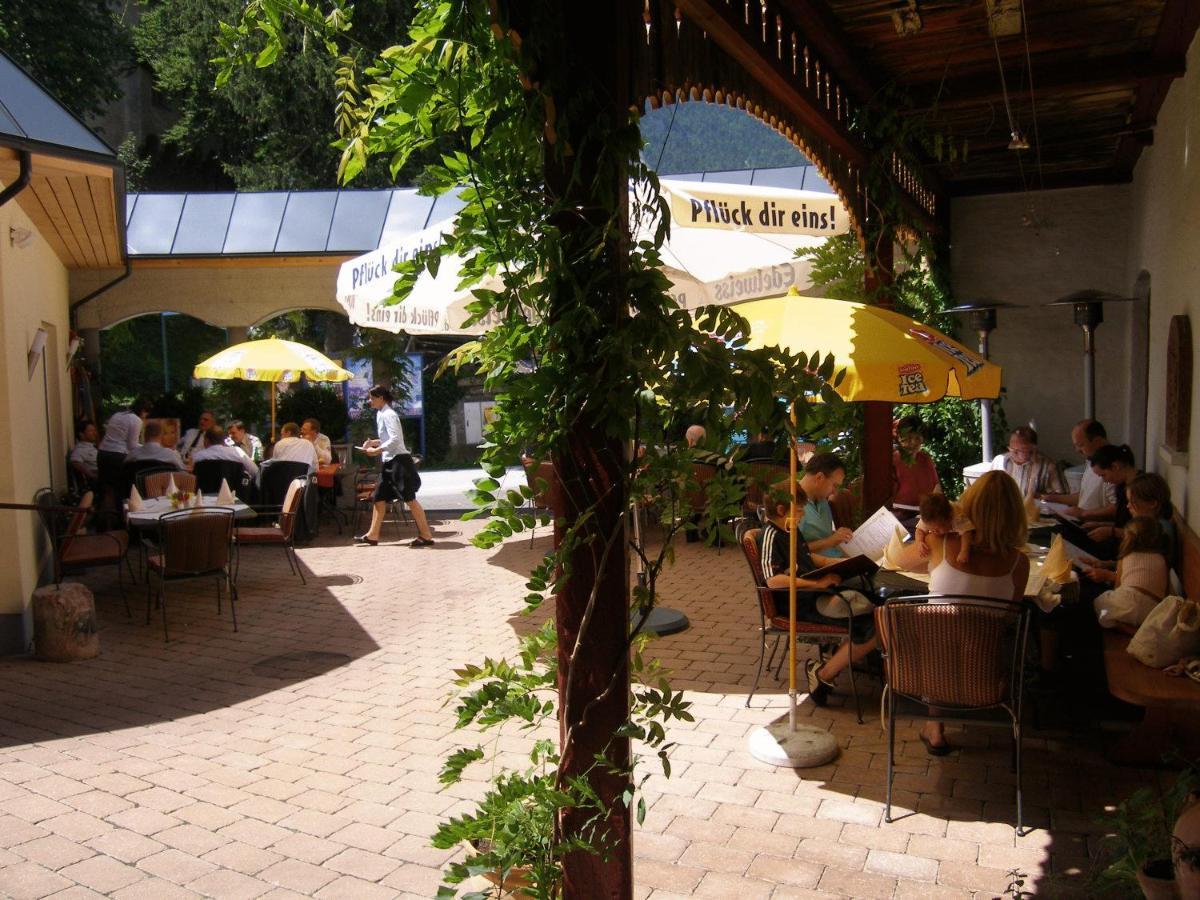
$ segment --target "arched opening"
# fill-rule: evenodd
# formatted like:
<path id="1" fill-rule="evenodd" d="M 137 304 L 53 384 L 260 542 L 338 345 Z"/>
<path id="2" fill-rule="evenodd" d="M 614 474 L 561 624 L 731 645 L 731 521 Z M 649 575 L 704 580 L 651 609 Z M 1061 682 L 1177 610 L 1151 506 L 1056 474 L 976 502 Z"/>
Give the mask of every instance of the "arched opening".
<path id="1" fill-rule="evenodd" d="M 114 324 L 100 332 L 101 401 L 106 410 L 118 408 L 138 396 L 177 396 L 190 387 L 192 370 L 196 363 L 226 346 L 226 331 L 185 314 L 165 311 L 139 315 Z"/>

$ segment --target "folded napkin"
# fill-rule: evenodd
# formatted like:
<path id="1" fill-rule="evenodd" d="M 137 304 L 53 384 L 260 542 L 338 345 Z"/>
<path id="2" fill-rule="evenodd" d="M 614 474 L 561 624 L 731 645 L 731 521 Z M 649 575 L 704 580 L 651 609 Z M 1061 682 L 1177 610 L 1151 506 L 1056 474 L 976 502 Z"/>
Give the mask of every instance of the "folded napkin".
<path id="1" fill-rule="evenodd" d="M 1024 507 L 1028 523 L 1032 524 L 1040 520 L 1041 516 L 1041 511 L 1036 501 L 1031 497 L 1026 497 Z"/>
<path id="2" fill-rule="evenodd" d="M 132 486 L 128 501 L 128 512 L 140 512 L 143 508 L 144 502 L 137 489 L 136 486 Z"/>
<path id="3" fill-rule="evenodd" d="M 198 490 L 192 497 L 191 504 L 192 508 L 200 508 L 204 506 L 205 502 L 202 494 Z"/>
<path id="4" fill-rule="evenodd" d="M 219 491 L 217 495 L 217 505 L 224 506 L 232 505 L 236 502 L 236 498 L 225 479 L 222 479 Z"/>
<path id="5" fill-rule="evenodd" d="M 905 534 L 902 528 L 896 527 L 884 552 L 884 562 L 887 568 L 895 570 L 899 570 L 903 569 L 902 560 L 903 546 Z"/>
<path id="6" fill-rule="evenodd" d="M 1062 535 L 1056 535 L 1053 539 L 1042 565 L 1042 572 L 1047 580 L 1060 584 L 1070 581 L 1071 571 L 1071 561 L 1066 552 Z"/>
<path id="7" fill-rule="evenodd" d="M 166 492 L 166 496 L 171 497 L 178 493 L 178 489 L 175 483 L 172 474 L 169 479 Z"/>

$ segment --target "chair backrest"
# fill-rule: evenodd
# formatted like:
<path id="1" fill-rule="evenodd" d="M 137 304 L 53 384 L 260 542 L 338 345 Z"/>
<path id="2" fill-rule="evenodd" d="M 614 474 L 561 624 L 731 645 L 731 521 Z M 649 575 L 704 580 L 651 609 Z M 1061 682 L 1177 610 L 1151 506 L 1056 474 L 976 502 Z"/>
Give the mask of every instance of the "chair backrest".
<path id="1" fill-rule="evenodd" d="M 777 614 L 773 590 L 767 586 L 763 577 L 761 565 L 761 557 L 758 542 L 762 530 L 758 528 L 751 528 L 744 531 L 740 539 L 740 543 L 744 557 L 750 569 L 760 612 L 768 621 Z"/>
<path id="2" fill-rule="evenodd" d="M 263 464 L 260 470 L 259 497 L 261 504 L 265 506 L 283 506 L 290 484 L 298 478 L 308 478 L 309 466 L 303 462 L 287 460 L 269 460 Z"/>
<path id="3" fill-rule="evenodd" d="M 158 531 L 165 569 L 170 575 L 197 575 L 219 571 L 229 563 L 234 518 L 232 510 L 217 508 L 198 508 L 165 514 L 158 520 Z"/>
<path id="4" fill-rule="evenodd" d="M 93 492 L 89 491 L 84 493 L 77 503 L 77 511 L 72 513 L 68 520 L 63 543 L 64 549 L 71 539 L 83 533 L 87 519 L 90 514 L 94 498 Z"/>
<path id="5" fill-rule="evenodd" d="M 297 478 L 290 483 L 287 489 L 282 506 L 282 512 L 279 523 L 280 530 L 285 539 L 290 540 L 293 535 L 304 498 L 304 492 L 307 486 L 307 480 L 303 478 Z"/>
<path id="6" fill-rule="evenodd" d="M 876 624 L 884 659 L 884 668 L 889 690 L 923 704 L 950 709 L 983 709 L 1001 706 L 1011 708 L 1018 702 L 1030 613 L 1029 604 L 978 597 L 927 595 L 892 599 L 875 610 Z"/>
<path id="7" fill-rule="evenodd" d="M 164 464 L 161 460 L 145 459 L 127 461 L 121 465 L 119 490 L 120 494 L 119 499 L 123 499 L 128 496 L 133 486 L 138 483 L 139 476 L 144 472 L 158 471 L 164 468 Z"/>
<path id="8" fill-rule="evenodd" d="M 207 459 L 194 463 L 193 470 L 197 490 L 202 493 L 211 494 L 219 492 L 222 480 L 226 481 L 235 492 L 239 492 L 246 480 L 246 472 L 241 464 L 233 460 L 215 459 Z"/>
<path id="9" fill-rule="evenodd" d="M 829 500 L 834 524 L 836 528 L 846 527 L 852 529 L 857 525 L 856 500 L 854 493 L 849 488 L 842 488 L 833 494 Z"/>
<path id="10" fill-rule="evenodd" d="M 779 481 L 787 478 L 789 471 L 787 467 L 771 462 L 756 462 L 747 463 L 748 471 L 746 481 L 746 503 L 751 506 L 756 507 L 764 502 L 764 498 L 772 485 Z"/>
<path id="11" fill-rule="evenodd" d="M 194 475 L 171 467 L 163 467 L 139 472 L 136 479 L 139 493 L 145 500 L 166 495 L 168 487 L 172 480 L 178 490 L 185 491 L 190 493 L 195 491 L 196 480 Z"/>
<path id="12" fill-rule="evenodd" d="M 685 496 L 692 513 L 696 515 L 702 515 L 708 508 L 707 484 L 716 476 L 717 469 L 714 464 L 695 462 L 692 467 L 692 472 Z"/>

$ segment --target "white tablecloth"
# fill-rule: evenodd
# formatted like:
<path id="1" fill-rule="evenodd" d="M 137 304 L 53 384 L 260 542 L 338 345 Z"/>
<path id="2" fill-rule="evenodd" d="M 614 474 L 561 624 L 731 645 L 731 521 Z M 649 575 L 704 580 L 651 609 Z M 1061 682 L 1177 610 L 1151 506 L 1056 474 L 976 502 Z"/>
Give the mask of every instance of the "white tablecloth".
<path id="1" fill-rule="evenodd" d="M 185 508 L 172 508 L 171 502 L 166 496 L 143 500 L 143 505 L 141 511 L 128 513 L 128 521 L 131 526 L 138 527 L 147 527 L 156 525 L 160 517 L 168 513 L 180 511 Z M 205 495 L 204 500 L 204 506 L 198 509 L 233 509 L 235 519 L 243 519 L 255 517 L 255 512 L 250 507 L 240 501 L 236 501 L 230 506 L 218 505 L 216 495 Z"/>

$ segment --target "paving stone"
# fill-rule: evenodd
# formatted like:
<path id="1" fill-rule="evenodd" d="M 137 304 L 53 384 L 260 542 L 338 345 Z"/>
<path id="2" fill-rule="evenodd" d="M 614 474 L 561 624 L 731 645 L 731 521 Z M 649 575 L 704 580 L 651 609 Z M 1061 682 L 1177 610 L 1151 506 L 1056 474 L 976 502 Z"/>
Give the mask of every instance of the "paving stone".
<path id="1" fill-rule="evenodd" d="M 271 885 L 290 889 L 307 895 L 311 895 L 325 885 L 337 878 L 337 873 L 312 864 L 298 860 L 283 860 L 259 873 L 258 877 Z"/>
<path id="2" fill-rule="evenodd" d="M 3 872 L 2 887 L 5 895 L 13 900 L 37 900 L 72 886 L 72 882 L 46 868 L 35 863 L 23 862 L 6 867 Z"/>
<path id="3" fill-rule="evenodd" d="M 61 874 L 102 894 L 108 894 L 141 880 L 145 876 L 136 869 L 115 859 L 103 856 L 94 856 L 89 859 L 59 870 Z"/>
<path id="4" fill-rule="evenodd" d="M 18 856 L 55 872 L 64 867 L 84 860 L 94 855 L 92 849 L 61 836 L 52 834 L 17 846 L 13 850 Z"/>

